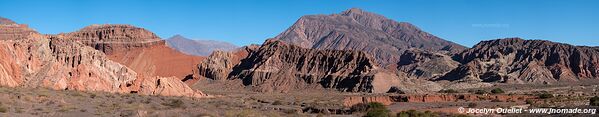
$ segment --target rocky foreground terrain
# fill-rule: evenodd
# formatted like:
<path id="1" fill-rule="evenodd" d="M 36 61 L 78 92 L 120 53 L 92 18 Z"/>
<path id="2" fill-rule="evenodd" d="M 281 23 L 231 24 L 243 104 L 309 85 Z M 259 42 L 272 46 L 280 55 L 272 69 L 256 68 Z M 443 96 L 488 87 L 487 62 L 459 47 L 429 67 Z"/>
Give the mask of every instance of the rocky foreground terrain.
<path id="1" fill-rule="evenodd" d="M 574 107 L 595 108 L 589 99 L 598 95 L 599 51 L 597 47 L 578 46 L 541 40 L 530 40 L 511 38 L 483 41 L 470 49 L 425 32 L 410 23 L 394 21 L 379 15 L 354 8 L 337 14 L 304 16 L 284 32 L 260 45 L 250 45 L 224 51 L 216 50 L 207 56 L 198 56 L 182 49 L 181 45 L 172 42 L 186 42 L 190 40 L 176 39 L 163 40 L 150 31 L 142 28 L 124 24 L 91 25 L 73 32 L 57 34 L 41 34 L 24 24 L 20 24 L 5 18 L 0 18 L 0 106 L 0 114 L 11 116 L 182 116 L 359 116 L 375 114 L 398 115 L 409 113 L 431 114 L 438 116 L 453 116 L 459 107 L 483 108 L 510 107 L 514 106 L 530 108 L 541 107 L 553 107 L 557 108 Z M 201 47 L 184 47 L 204 55 L 211 50 Z"/>

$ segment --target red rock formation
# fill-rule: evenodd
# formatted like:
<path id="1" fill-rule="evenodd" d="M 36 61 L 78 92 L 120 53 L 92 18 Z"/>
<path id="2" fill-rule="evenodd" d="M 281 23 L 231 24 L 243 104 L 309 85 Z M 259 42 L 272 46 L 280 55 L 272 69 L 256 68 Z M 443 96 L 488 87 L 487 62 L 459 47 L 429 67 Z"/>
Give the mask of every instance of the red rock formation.
<path id="1" fill-rule="evenodd" d="M 8 19 L 0 17 L 0 41 L 3 40 L 10 40 L 25 39 L 31 35 L 34 35 L 39 34 L 36 31 L 28 27 L 27 25 L 23 24 L 18 24 Z"/>
<path id="2" fill-rule="evenodd" d="M 599 49 L 590 47 L 577 46 L 540 40 L 525 40 L 517 38 L 509 38 L 479 42 L 475 47 L 456 56 L 457 59 L 464 64 L 448 73 L 438 80 L 470 80 L 488 82 L 523 83 L 551 83 L 559 81 L 577 81 L 581 79 L 596 78 L 599 76 Z"/>
<path id="3" fill-rule="evenodd" d="M 66 39 L 61 35 L 57 36 L 51 35 L 41 35 L 33 33 L 23 38 L 13 38 L 5 40 L 0 40 L 0 85 L 12 87 L 43 87 L 60 90 L 99 91 L 121 93 L 140 92 L 141 94 L 154 95 L 179 96 L 205 97 L 208 96 L 198 91 L 194 91 L 179 80 L 171 78 L 164 78 L 156 77 L 146 78 L 139 75 L 134 71 L 125 66 L 111 60 L 102 52 L 78 42 L 70 39 Z"/>
<path id="4" fill-rule="evenodd" d="M 169 77 L 174 76 L 180 80 L 191 77 L 196 66 L 196 65 L 200 63 L 203 57 L 187 55 L 166 46 L 165 41 L 162 40 L 153 33 L 147 30 L 129 25 L 92 25 L 75 32 L 63 34 L 66 38 L 78 41 L 103 52 L 107 54 L 111 60 L 113 60 L 127 66 L 143 76 L 154 76 Z"/>

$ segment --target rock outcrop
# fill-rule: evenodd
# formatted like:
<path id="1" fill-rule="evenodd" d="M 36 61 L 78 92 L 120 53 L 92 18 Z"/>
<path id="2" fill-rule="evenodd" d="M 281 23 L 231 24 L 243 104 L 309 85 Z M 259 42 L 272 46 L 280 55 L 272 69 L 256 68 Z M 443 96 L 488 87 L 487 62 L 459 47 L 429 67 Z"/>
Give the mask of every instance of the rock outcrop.
<path id="1" fill-rule="evenodd" d="M 30 28 L 25 24 L 18 24 L 13 21 L 12 20 L 0 17 L 0 41 L 3 40 L 12 40 L 25 39 L 30 36 L 33 35 L 38 35 L 38 33 L 34 30 Z"/>
<path id="2" fill-rule="evenodd" d="M 186 38 L 180 35 L 175 35 L 175 36 L 168 38 L 166 41 L 169 47 L 171 47 L 179 51 L 190 55 L 203 56 L 209 56 L 212 52 L 217 51 L 226 51 L 226 52 L 235 50 L 239 47 L 230 43 L 220 41 L 210 40 L 194 40 Z"/>
<path id="3" fill-rule="evenodd" d="M 192 77 L 192 74 L 197 64 L 204 58 L 197 56 L 187 55 L 168 47 L 163 39 L 162 40 L 153 33 L 145 29 L 129 25 L 92 25 L 71 33 L 62 34 L 65 38 L 83 43 L 107 54 L 111 60 L 115 61 L 127 66 L 143 76 L 154 76 L 169 77 L 174 76 L 179 79 L 182 79 Z"/>
<path id="4" fill-rule="evenodd" d="M 140 75 L 133 70 L 117 62 L 112 61 L 104 53 L 77 41 L 64 37 L 64 35 L 42 35 L 35 32 L 21 38 L 11 38 L 4 40 L 0 40 L 0 85 L 11 87 L 27 87 L 32 88 L 41 87 L 59 90 L 96 91 L 119 93 L 138 93 L 148 95 L 182 96 L 203 97 L 207 97 L 207 95 L 193 90 L 182 82 L 178 79 L 158 77 L 145 77 Z"/>
<path id="5" fill-rule="evenodd" d="M 198 71 L 199 75 L 210 79 L 217 80 L 224 80 L 228 79 L 229 75 L 232 71 L 234 67 L 240 63 L 242 59 L 246 58 L 253 51 L 259 47 L 256 46 L 246 46 L 233 52 L 215 51 L 208 57 L 201 62 L 198 66 Z"/>
<path id="6" fill-rule="evenodd" d="M 384 67 L 395 64 L 400 61 L 400 56 L 405 49 L 416 48 L 427 51 L 457 53 L 465 49 L 465 47 L 442 39 L 423 31 L 410 23 L 402 22 L 397 22 L 380 15 L 363 11 L 359 9 L 353 8 L 339 14 L 325 15 L 310 15 L 301 17 L 295 24 L 279 35 L 275 38 L 284 42 L 306 48 L 322 49 L 351 50 L 363 51 L 373 55 L 377 63 Z"/>
<path id="7" fill-rule="evenodd" d="M 247 47 L 234 53 L 216 52 L 199 65 L 200 73 L 202 76 L 218 80 L 223 79 L 238 80 L 242 80 L 243 84 L 254 88 L 255 90 L 265 92 L 286 92 L 291 90 L 304 89 L 309 88 L 314 89 L 327 88 L 350 92 L 370 92 L 383 93 L 389 90 L 393 86 L 399 85 L 399 79 L 397 75 L 379 70 L 370 56 L 362 52 L 354 51 L 330 50 L 319 50 L 304 48 L 298 46 L 285 44 L 284 42 L 276 40 L 268 40 L 260 47 Z"/>
<path id="8" fill-rule="evenodd" d="M 406 51 L 400 56 L 400 60 L 397 64 L 398 68 L 397 66 L 398 71 L 407 73 L 409 77 L 427 79 L 431 79 L 436 78 L 442 76 L 460 65 L 460 63 L 456 61 L 452 60 L 451 56 L 439 53 L 424 51 L 416 49 L 411 49 Z"/>
<path id="9" fill-rule="evenodd" d="M 599 49 L 590 47 L 581 46 L 577 46 L 541 40 L 525 40 L 518 38 L 509 38 L 487 41 L 483 41 L 476 45 L 472 48 L 454 57 L 463 64 L 437 80 L 464 81 L 499 82 L 508 83 L 553 83 L 559 81 L 578 81 L 584 79 L 593 79 L 598 77 L 599 69 Z"/>

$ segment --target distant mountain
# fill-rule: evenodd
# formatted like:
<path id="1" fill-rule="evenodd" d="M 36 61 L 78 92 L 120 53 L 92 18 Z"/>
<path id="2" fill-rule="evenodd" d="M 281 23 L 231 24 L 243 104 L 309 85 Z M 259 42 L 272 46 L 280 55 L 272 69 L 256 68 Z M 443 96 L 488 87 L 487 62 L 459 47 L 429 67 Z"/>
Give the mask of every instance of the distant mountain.
<path id="1" fill-rule="evenodd" d="M 0 17 L 0 24 L 17 24 L 15 22 L 9 19 L 2 17 Z"/>
<path id="2" fill-rule="evenodd" d="M 599 75 L 599 49 L 585 46 L 578 46 L 542 40 L 526 40 L 518 38 L 508 38 L 502 39 L 483 41 L 479 43 L 472 48 L 465 51 L 453 57 L 463 64 L 437 80 L 445 80 L 454 81 L 461 80 L 489 82 L 516 83 L 553 83 L 559 81 L 577 81 L 587 79 L 596 79 Z"/>
<path id="3" fill-rule="evenodd" d="M 290 44 L 297 45 L 306 48 L 324 49 L 347 50 L 359 50 L 373 55 L 379 64 L 384 66 L 397 64 L 400 60 L 400 56 L 406 49 L 415 48 L 427 51 L 450 53 L 457 53 L 467 48 L 452 42 L 447 41 L 423 31 L 410 23 L 402 22 L 397 22 L 380 15 L 364 11 L 356 8 L 352 8 L 339 14 L 325 15 L 309 15 L 301 17 L 297 22 L 285 31 L 277 36 L 275 38 Z"/>
<path id="4" fill-rule="evenodd" d="M 168 45 L 169 46 L 177 50 L 187 54 L 201 56 L 207 56 L 211 54 L 214 50 L 218 50 L 227 51 L 233 50 L 240 47 L 235 45 L 225 42 L 210 40 L 194 40 L 186 38 L 180 35 L 176 35 L 172 37 L 171 37 L 166 40 Z"/>

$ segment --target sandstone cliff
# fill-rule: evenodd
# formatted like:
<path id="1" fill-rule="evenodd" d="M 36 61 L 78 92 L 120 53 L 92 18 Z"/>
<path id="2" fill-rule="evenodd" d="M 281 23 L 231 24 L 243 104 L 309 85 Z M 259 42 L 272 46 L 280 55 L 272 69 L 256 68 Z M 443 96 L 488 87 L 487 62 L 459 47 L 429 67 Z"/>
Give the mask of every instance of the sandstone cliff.
<path id="1" fill-rule="evenodd" d="M 86 27 L 75 32 L 64 34 L 65 38 L 77 41 L 101 51 L 107 54 L 111 60 L 118 62 L 129 67 L 141 75 L 150 77 L 154 76 L 169 77 L 174 76 L 179 79 L 183 79 L 187 77 L 191 77 L 196 65 L 203 59 L 203 57 L 187 55 L 177 51 L 167 46 L 165 41 L 162 40 L 153 33 L 145 29 L 129 25 L 120 25 L 94 25 Z"/>
<path id="2" fill-rule="evenodd" d="M 36 31 L 28 27 L 27 25 L 23 24 L 18 24 L 13 21 L 12 20 L 0 17 L 0 41 L 3 40 L 10 40 L 25 39 L 29 36 L 38 34 Z"/>
<path id="3" fill-rule="evenodd" d="M 598 77 L 599 69 L 599 49 L 582 46 L 577 46 L 541 40 L 525 40 L 518 38 L 501 39 L 487 41 L 483 41 L 471 48 L 454 57 L 459 61 L 464 64 L 447 74 L 438 80 L 462 80 L 492 82 L 519 83 L 553 83 L 559 81 L 576 81 L 584 79 L 593 79 Z"/>
<path id="4" fill-rule="evenodd" d="M 433 52 L 424 51 L 417 49 L 410 49 L 405 51 L 404 51 L 402 55 L 400 56 L 400 60 L 397 64 L 397 70 L 401 72 L 407 73 L 408 76 L 413 78 L 426 79 L 428 80 L 442 76 L 460 65 L 460 63 L 456 61 L 452 60 L 452 57 L 444 54 Z"/>
<path id="5" fill-rule="evenodd" d="M 276 38 L 291 44 L 306 48 L 345 50 L 352 50 L 363 51 L 373 55 L 377 63 L 384 67 L 388 65 L 393 65 L 399 62 L 400 56 L 404 50 L 411 48 L 416 48 L 428 51 L 439 52 L 446 51 L 450 53 L 458 53 L 466 48 L 462 46 L 442 39 L 423 31 L 410 23 L 402 22 L 397 22 L 380 15 L 353 8 L 339 14 L 325 15 L 310 15 L 301 17 L 295 24 L 279 35 Z"/>
<path id="6" fill-rule="evenodd" d="M 31 88 L 42 87 L 60 90 L 97 91 L 120 93 L 138 93 L 150 95 L 183 96 L 206 97 L 206 95 L 198 91 L 194 91 L 186 85 L 180 85 L 182 82 L 178 80 L 157 80 L 165 78 L 146 78 L 139 75 L 134 71 L 125 66 L 111 60 L 102 52 L 94 49 L 79 42 L 64 38 L 62 35 L 42 35 L 35 32 L 22 38 L 12 38 L 4 40 L 0 40 L 0 77 L 0 85 L 12 87 L 29 87 Z M 147 88 L 150 86 L 142 86 L 142 83 L 147 84 L 153 84 L 144 82 L 157 82 L 152 86 L 157 88 Z M 4 29 L 6 25 L 0 25 L 0 29 Z"/>

